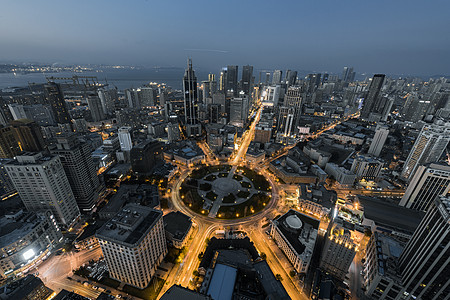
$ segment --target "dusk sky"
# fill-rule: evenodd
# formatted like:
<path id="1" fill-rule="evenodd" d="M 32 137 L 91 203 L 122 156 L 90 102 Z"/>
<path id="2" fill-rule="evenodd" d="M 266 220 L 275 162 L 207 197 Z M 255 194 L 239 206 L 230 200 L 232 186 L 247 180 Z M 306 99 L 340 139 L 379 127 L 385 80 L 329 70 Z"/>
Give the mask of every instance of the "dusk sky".
<path id="1" fill-rule="evenodd" d="M 74 1 L 26 0 L 2 0 L 0 12 L 0 62 L 20 62 L 118 64 L 185 67 L 187 57 L 192 57 L 196 67 L 210 71 L 218 70 L 221 66 L 250 64 L 259 69 L 285 69 L 338 72 L 346 65 L 354 67 L 357 72 L 424 75 L 449 74 L 450 66 L 450 1 L 391 1 L 332 0 L 328 1 L 209 1 L 78 0 Z"/>

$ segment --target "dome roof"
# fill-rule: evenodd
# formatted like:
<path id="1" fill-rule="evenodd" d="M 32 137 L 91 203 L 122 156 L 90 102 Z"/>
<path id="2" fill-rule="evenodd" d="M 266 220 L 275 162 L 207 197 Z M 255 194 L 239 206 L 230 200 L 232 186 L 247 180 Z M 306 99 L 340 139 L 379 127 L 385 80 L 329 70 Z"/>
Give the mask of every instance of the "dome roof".
<path id="1" fill-rule="evenodd" d="M 302 221 L 295 215 L 291 215 L 286 218 L 286 222 L 289 227 L 296 230 L 300 229 L 302 226 Z"/>

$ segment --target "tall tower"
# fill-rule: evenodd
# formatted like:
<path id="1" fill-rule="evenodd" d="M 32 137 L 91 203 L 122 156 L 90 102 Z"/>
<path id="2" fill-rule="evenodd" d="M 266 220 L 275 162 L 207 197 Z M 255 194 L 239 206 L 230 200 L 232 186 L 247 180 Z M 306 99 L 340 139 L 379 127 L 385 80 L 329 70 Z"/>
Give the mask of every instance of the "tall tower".
<path id="1" fill-rule="evenodd" d="M 401 174 L 404 178 L 408 179 L 412 175 L 413 175 L 416 169 L 419 165 L 438 161 L 442 155 L 450 139 L 450 122 L 437 121 L 435 124 L 425 124 L 415 142 L 413 147 L 408 156 Z"/>
<path id="2" fill-rule="evenodd" d="M 54 82 L 50 82 L 44 85 L 44 94 L 46 99 L 50 105 L 56 122 L 62 124 L 70 124 L 71 120 L 66 103 L 64 99 L 63 93 L 60 85 Z"/>
<path id="3" fill-rule="evenodd" d="M 185 124 L 188 137 L 189 136 L 196 136 L 200 135 L 201 131 L 201 126 L 198 119 L 198 94 L 197 79 L 195 75 L 194 71 L 192 67 L 192 60 L 188 58 L 188 67 L 185 72 L 183 79 L 184 100 L 185 118 Z"/>
<path id="4" fill-rule="evenodd" d="M 370 113 L 374 112 L 378 105 L 377 105 L 380 100 L 381 96 L 381 89 L 383 85 L 385 77 L 385 75 L 383 74 L 375 74 L 372 79 L 367 96 L 364 102 L 361 114 L 362 119 L 363 118 L 368 119 L 370 115 Z"/>
<path id="5" fill-rule="evenodd" d="M 273 73 L 272 80 L 272 84 L 281 84 L 282 76 L 282 71 L 280 70 L 275 70 Z"/>
<path id="6" fill-rule="evenodd" d="M 245 66 L 243 66 L 242 77 L 242 91 L 244 91 L 245 95 L 249 96 L 250 98 L 251 94 L 252 87 L 253 81 L 252 83 L 253 71 L 253 66 L 247 65 Z"/>
<path id="7" fill-rule="evenodd" d="M 87 101 L 88 105 L 91 115 L 93 122 L 97 122 L 101 121 L 105 119 L 105 115 L 102 106 L 100 97 L 96 95 L 89 95 Z"/>
<path id="8" fill-rule="evenodd" d="M 438 197 L 433 202 L 402 253 L 399 260 L 402 277 L 402 281 L 406 291 L 409 295 L 409 299 L 447 299 L 450 294 L 450 206 L 450 199 L 445 197 Z"/>
<path id="9" fill-rule="evenodd" d="M 132 145 L 131 132 L 131 127 L 122 127 L 118 129 L 118 134 L 120 145 L 121 151 L 131 151 L 133 144 Z"/>
<path id="10" fill-rule="evenodd" d="M 374 137 L 370 145 L 370 147 L 367 154 L 371 154 L 377 157 L 379 156 L 387 138 L 389 133 L 389 128 L 386 126 L 381 125 L 377 125 Z"/>
<path id="11" fill-rule="evenodd" d="M 56 148 L 51 150 L 51 154 L 59 155 L 62 164 L 80 211 L 85 212 L 91 211 L 94 207 L 99 197 L 99 192 L 100 184 L 92 158 L 89 145 L 85 142 L 79 139 L 73 134 L 62 135 L 57 137 L 57 141 Z"/>
<path id="12" fill-rule="evenodd" d="M 285 82 L 287 86 L 287 87 L 292 86 L 296 84 L 297 75 L 297 71 L 287 70 L 286 73 Z"/>
<path id="13" fill-rule="evenodd" d="M 348 230 L 336 223 L 330 222 L 330 224 L 326 236 L 321 259 L 320 267 L 339 279 L 344 280 L 355 255 L 357 247 L 352 238 L 350 230 Z"/>
<path id="14" fill-rule="evenodd" d="M 426 166 L 419 166 L 416 170 L 399 204 L 401 206 L 417 210 L 427 211 L 434 199 L 438 196 L 445 196 L 450 190 L 450 166 L 442 164 L 432 163 Z"/>
<path id="15" fill-rule="evenodd" d="M 238 66 L 234 66 L 230 65 L 228 66 L 227 67 L 227 73 L 226 80 L 227 94 L 229 94 L 235 97 L 239 96 L 238 95 Z"/>
<path id="16" fill-rule="evenodd" d="M 41 153 L 26 153 L 17 157 L 14 161 L 6 164 L 6 169 L 15 187 L 27 210 L 32 211 L 43 211 L 50 210 L 55 217 L 58 224 L 65 228 L 70 228 L 75 222 L 80 215 L 78 207 L 62 164 L 60 158 L 54 155 L 44 155 Z"/>

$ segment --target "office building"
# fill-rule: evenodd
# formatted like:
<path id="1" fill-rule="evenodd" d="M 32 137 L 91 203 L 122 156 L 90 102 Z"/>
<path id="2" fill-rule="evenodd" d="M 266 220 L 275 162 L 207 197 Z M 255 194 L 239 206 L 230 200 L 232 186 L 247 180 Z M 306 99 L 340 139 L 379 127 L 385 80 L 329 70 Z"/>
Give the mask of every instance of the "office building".
<path id="1" fill-rule="evenodd" d="M 387 126 L 381 125 L 377 125 L 374 137 L 370 145 L 370 147 L 368 151 L 368 154 L 370 154 L 376 157 L 378 157 L 380 154 L 383 148 L 387 138 L 389 134 L 389 129 Z"/>
<path id="2" fill-rule="evenodd" d="M 157 268 L 167 253 L 167 249 L 162 212 L 151 208 L 134 204 L 127 204 L 115 217 L 103 225 L 97 232 L 96 236 L 100 245 L 108 267 L 109 273 L 111 277 L 141 289 L 147 287 L 155 273 Z"/>
<path id="3" fill-rule="evenodd" d="M 288 87 L 292 86 L 296 84 L 297 76 L 297 71 L 287 70 L 286 72 L 285 79 L 285 83 L 287 87 Z"/>
<path id="4" fill-rule="evenodd" d="M 353 71 L 353 67 L 344 67 L 343 73 L 342 74 L 342 78 L 341 78 L 343 82 L 353 82 L 355 77 L 355 72 Z"/>
<path id="5" fill-rule="evenodd" d="M 306 78 L 307 82 L 307 85 L 306 92 L 310 94 L 314 93 L 319 86 L 321 82 L 321 74 L 319 73 L 316 73 L 312 74 L 308 74 Z"/>
<path id="6" fill-rule="evenodd" d="M 220 73 L 219 82 L 219 91 L 226 93 L 226 91 L 227 69 L 223 67 Z"/>
<path id="7" fill-rule="evenodd" d="M 57 223 L 63 228 L 67 229 L 73 225 L 80 215 L 78 207 L 62 164 L 60 158 L 54 155 L 44 155 L 41 153 L 25 153 L 16 157 L 15 160 L 5 165 L 7 171 L 15 187 L 27 210 L 32 211 L 45 211 L 50 210 L 56 219 Z"/>
<path id="8" fill-rule="evenodd" d="M 29 270 L 32 269 L 50 255 L 52 250 L 62 241 L 63 237 L 61 232 L 56 223 L 54 216 L 48 211 L 43 213 L 27 212 L 21 210 L 15 213 L 8 214 L 0 218 L 0 279 L 5 279 L 10 277 L 19 276 Z"/>
<path id="9" fill-rule="evenodd" d="M 253 82 L 253 66 L 247 65 L 245 66 L 243 66 L 242 77 L 241 85 L 241 89 L 247 96 L 251 97 Z"/>
<path id="10" fill-rule="evenodd" d="M 232 98 L 230 102 L 230 123 L 234 125 L 242 127 L 247 122 L 249 110 L 249 100 L 248 96 L 241 92 L 238 98 Z"/>
<path id="11" fill-rule="evenodd" d="M 278 106 L 279 99 L 280 97 L 281 88 L 280 84 L 275 86 L 268 86 L 263 93 L 262 102 L 263 106 L 276 107 Z"/>
<path id="12" fill-rule="evenodd" d="M 64 98 L 63 92 L 60 85 L 54 82 L 48 82 L 44 87 L 44 95 L 52 110 L 54 119 L 57 123 L 62 124 L 71 124 L 71 119 L 67 105 Z"/>
<path id="13" fill-rule="evenodd" d="M 283 135 L 284 137 L 288 137 L 292 134 L 294 133 L 295 125 L 294 120 L 295 122 L 295 112 L 296 112 L 295 108 L 283 106 L 279 108 L 279 113 L 277 121 L 277 134 L 279 135 Z"/>
<path id="14" fill-rule="evenodd" d="M 399 261 L 403 285 L 405 289 L 405 295 L 408 295 L 408 299 L 428 299 L 439 300 L 448 299 L 450 294 L 450 200 L 446 197 L 437 197 L 431 205 L 427 213 L 420 223 L 413 236 L 406 246 L 400 257 Z"/>
<path id="15" fill-rule="evenodd" d="M 9 105 L 10 111 L 13 116 L 14 120 L 29 119 L 35 121 L 38 125 L 43 126 L 47 126 L 54 125 L 54 121 L 52 113 L 50 107 L 47 105 L 38 104 L 28 105 L 22 105 L 15 103 Z"/>
<path id="16" fill-rule="evenodd" d="M 320 221 L 298 212 L 290 209 L 287 213 L 273 220 L 270 232 L 270 234 L 279 247 L 284 253 L 295 269 L 299 273 L 306 273 L 308 269 L 312 256 L 316 241 Z"/>
<path id="17" fill-rule="evenodd" d="M 227 65 L 226 82 L 226 86 L 227 90 L 226 92 L 227 96 L 233 97 L 237 97 L 239 93 L 238 90 L 238 66 L 233 66 L 229 65 L 228 67 Z"/>
<path id="18" fill-rule="evenodd" d="M 201 126 L 198 119 L 198 96 L 197 79 L 195 75 L 194 71 L 192 67 L 192 61 L 190 58 L 188 61 L 188 67 L 185 72 L 183 79 L 184 103 L 185 122 L 186 130 L 188 136 L 199 136 L 201 133 Z"/>
<path id="19" fill-rule="evenodd" d="M 134 173 L 142 174 L 146 174 L 151 172 L 156 163 L 158 159 L 162 159 L 162 153 L 163 147 L 161 143 L 155 140 L 146 140 L 133 147 L 131 150 L 130 157 L 132 169 Z"/>
<path id="20" fill-rule="evenodd" d="M 138 96 L 140 104 L 143 107 L 152 107 L 156 105 L 157 101 L 157 90 L 150 87 L 142 87 L 137 89 Z"/>
<path id="21" fill-rule="evenodd" d="M 177 117 L 175 116 L 171 116 L 167 125 L 167 129 L 168 139 L 169 143 L 180 140 L 181 138 L 180 127 L 177 121 Z"/>
<path id="22" fill-rule="evenodd" d="M 27 118 L 27 116 L 23 105 L 16 103 L 10 103 L 12 104 L 8 104 L 8 107 L 14 120 Z"/>
<path id="23" fill-rule="evenodd" d="M 450 140 L 450 122 L 437 121 L 435 124 L 425 124 L 417 138 L 411 150 L 405 163 L 401 174 L 405 179 L 409 179 L 414 173 L 418 166 L 433 162 L 438 162 Z"/>
<path id="24" fill-rule="evenodd" d="M 100 188 L 101 190 L 99 179 L 97 175 L 97 171 L 92 158 L 89 144 L 72 134 L 57 136 L 56 148 L 51 149 L 51 153 L 59 156 L 77 204 L 81 212 L 90 212 L 95 206 L 99 197 Z"/>
<path id="25" fill-rule="evenodd" d="M 13 129 L 15 138 L 21 150 L 29 152 L 35 152 L 44 151 L 47 147 L 42 134 L 40 126 L 35 122 L 29 119 L 22 119 L 18 120 L 15 120 L 10 123 Z"/>
<path id="26" fill-rule="evenodd" d="M 190 234 L 192 230 L 192 221 L 190 217 L 184 214 L 179 211 L 173 211 L 163 216 L 165 230 L 165 234 L 168 242 L 174 247 L 178 249 L 182 249 L 187 243 L 189 239 Z"/>
<path id="27" fill-rule="evenodd" d="M 9 283 L 5 285 L 0 287 L 0 299 L 3 300 L 15 299 L 20 300 L 32 300 L 51 299 L 52 297 L 53 291 L 49 288 L 45 286 L 41 279 L 30 274 L 23 278 Z"/>
<path id="28" fill-rule="evenodd" d="M 281 84 L 282 76 L 282 71 L 280 70 L 276 70 L 273 72 L 272 81 L 272 85 L 277 85 Z"/>
<path id="29" fill-rule="evenodd" d="M 128 104 L 128 108 L 139 109 L 141 108 L 141 105 L 137 89 L 126 89 L 124 90 L 126 99 Z"/>
<path id="30" fill-rule="evenodd" d="M 320 268 L 331 274 L 335 277 L 343 281 L 356 254 L 357 247 L 352 238 L 350 230 L 334 222 L 330 222 L 325 239 L 322 255 L 320 262 Z"/>
<path id="31" fill-rule="evenodd" d="M 381 96 L 381 89 L 384 83 L 385 75 L 383 74 L 375 74 L 372 79 L 367 95 L 364 101 L 363 107 L 361 113 L 361 117 L 364 119 L 369 119 L 371 113 L 382 113 L 384 106 L 380 104 Z"/>
<path id="32" fill-rule="evenodd" d="M 15 193 L 16 193 L 16 191 L 10 177 L 9 176 L 6 170 L 5 165 L 13 161 L 13 159 L 9 158 L 4 159 L 0 157 L 0 200 L 6 199 L 7 198 Z"/>
<path id="33" fill-rule="evenodd" d="M 436 197 L 441 196 L 445 196 L 450 190 L 450 166 L 443 164 L 432 163 L 427 165 L 418 167 L 407 188 L 399 204 L 401 206 L 416 210 L 427 211 L 430 206 Z"/>
<path id="34" fill-rule="evenodd" d="M 22 151 L 17 141 L 15 136 L 13 127 L 10 126 L 6 127 L 0 125 L 0 158 L 12 158 L 21 153 Z"/>
<path id="35" fill-rule="evenodd" d="M 98 95 L 89 95 L 87 99 L 88 106 L 91 114 L 92 121 L 97 122 L 101 121 L 105 119 L 105 116 L 103 108 L 101 102 L 101 100 Z"/>
<path id="36" fill-rule="evenodd" d="M 120 145 L 121 152 L 122 151 L 131 151 L 131 150 L 133 146 L 131 136 L 131 127 L 122 127 L 118 129 L 118 134 Z"/>
<path id="37" fill-rule="evenodd" d="M 106 115 L 110 115 L 114 113 L 115 109 L 115 102 L 118 98 L 116 89 L 111 89 L 107 90 L 103 89 L 99 89 L 97 93 L 100 99 L 101 104 L 103 112 Z"/>
<path id="38" fill-rule="evenodd" d="M 369 181 L 373 181 L 377 179 L 380 175 L 383 166 L 383 162 L 371 156 L 357 155 L 353 161 L 350 171 L 356 174 L 358 180 L 363 179 Z"/>

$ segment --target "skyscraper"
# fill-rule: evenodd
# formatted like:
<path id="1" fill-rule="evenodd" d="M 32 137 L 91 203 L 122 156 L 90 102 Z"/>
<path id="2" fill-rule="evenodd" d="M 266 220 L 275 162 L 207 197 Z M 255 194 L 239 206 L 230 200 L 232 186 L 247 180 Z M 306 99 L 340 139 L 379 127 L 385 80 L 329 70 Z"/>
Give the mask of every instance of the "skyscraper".
<path id="1" fill-rule="evenodd" d="M 434 200 L 425 216 L 415 231 L 411 239 L 406 246 L 400 257 L 399 263 L 402 276 L 402 281 L 406 291 L 407 299 L 428 299 L 439 300 L 448 299 L 450 294 L 450 199 L 445 197 L 439 197 Z"/>
<path id="2" fill-rule="evenodd" d="M 248 96 L 251 97 L 251 94 L 253 82 L 253 66 L 247 65 L 245 66 L 243 66 L 242 77 L 241 87 L 243 92 Z"/>
<path id="3" fill-rule="evenodd" d="M 227 94 L 236 97 L 238 96 L 238 66 L 233 66 L 229 65 L 228 67 L 227 65 L 226 82 Z"/>
<path id="4" fill-rule="evenodd" d="M 344 67 L 344 69 L 342 75 L 342 81 L 346 82 L 350 82 L 354 81 L 355 76 L 355 72 L 353 71 L 353 67 Z"/>
<path id="5" fill-rule="evenodd" d="M 431 163 L 431 164 L 424 166 L 422 165 L 417 168 L 399 204 L 401 206 L 417 210 L 427 211 L 433 200 L 439 196 L 445 196 L 450 190 L 450 166 L 442 164 Z"/>
<path id="6" fill-rule="evenodd" d="M 282 76 L 282 71 L 280 70 L 275 70 L 273 73 L 272 80 L 272 84 L 281 84 Z"/>
<path id="7" fill-rule="evenodd" d="M 248 117 L 249 107 L 249 101 L 247 96 L 242 92 L 241 91 L 240 97 L 236 97 L 231 99 L 230 104 L 230 121 L 231 123 L 236 125 L 237 126 L 243 126 L 246 122 Z"/>
<path id="8" fill-rule="evenodd" d="M 56 148 L 52 149 L 51 153 L 59 156 L 66 175 L 80 211 L 84 212 L 88 212 L 92 210 L 97 202 L 99 195 L 100 183 L 97 175 L 95 166 L 91 156 L 90 146 L 85 141 L 81 140 L 73 134 L 65 134 L 57 137 Z"/>
<path id="9" fill-rule="evenodd" d="M 91 115 L 93 122 L 97 122 L 101 121 L 105 119 L 105 115 L 102 108 L 101 99 L 96 95 L 89 95 L 87 101 Z"/>
<path id="10" fill-rule="evenodd" d="M 197 136 L 201 134 L 201 126 L 198 119 L 198 94 L 197 79 L 195 75 L 194 71 L 192 67 L 192 61 L 190 58 L 188 61 L 188 67 L 185 72 L 183 79 L 184 101 L 185 121 L 186 131 L 188 136 Z"/>
<path id="11" fill-rule="evenodd" d="M 404 178 L 408 179 L 415 171 L 419 165 L 438 161 L 442 155 L 450 139 L 450 122 L 437 121 L 435 124 L 425 124 L 417 138 L 412 149 L 409 154 L 401 174 Z"/>
<path id="12" fill-rule="evenodd" d="M 116 216 L 101 227 L 96 234 L 108 267 L 109 273 L 111 277 L 141 289 L 147 287 L 167 252 L 166 240 L 162 212 L 151 208 L 134 204 L 127 204 Z"/>
<path id="13" fill-rule="evenodd" d="M 375 74 L 372 79 L 366 98 L 364 100 L 363 107 L 361 113 L 361 117 L 365 119 L 369 119 L 371 112 L 380 113 L 377 108 L 378 108 L 381 97 L 381 89 L 384 83 L 385 75 L 383 74 Z"/>
<path id="14" fill-rule="evenodd" d="M 78 207 L 62 164 L 60 158 L 54 155 L 44 155 L 41 153 L 26 153 L 22 155 L 17 156 L 15 160 L 5 165 L 7 171 L 15 187 L 27 210 L 32 211 L 43 211 L 50 210 L 55 217 L 58 224 L 67 229 L 72 226 L 80 215 Z"/>
<path id="15" fill-rule="evenodd" d="M 12 158 L 20 153 L 21 153 L 22 150 L 19 145 L 14 134 L 14 130 L 11 126 L 5 127 L 1 125 L 0 126 L 0 158 Z"/>
<path id="16" fill-rule="evenodd" d="M 131 127 L 122 127 L 118 129 L 118 134 L 120 145 L 121 151 L 131 151 L 133 144 L 132 145 L 131 132 Z"/>
<path id="17" fill-rule="evenodd" d="M 380 155 L 381 151 L 383 148 L 386 140 L 389 134 L 389 128 L 386 126 L 379 124 L 376 128 L 374 137 L 371 143 L 369 148 L 368 153 L 377 157 Z"/>
<path id="18" fill-rule="evenodd" d="M 285 83 L 287 86 L 288 87 L 296 84 L 297 75 L 297 71 L 287 70 L 286 72 Z"/>
<path id="19" fill-rule="evenodd" d="M 334 222 L 330 222 L 325 239 L 325 242 L 320 263 L 320 267 L 337 278 L 344 280 L 355 255 L 357 247 L 352 238 L 350 230 Z"/>
<path id="20" fill-rule="evenodd" d="M 46 99 L 50 105 L 53 113 L 54 118 L 57 123 L 64 124 L 71 124 L 71 118 L 64 97 L 62 90 L 59 84 L 52 82 L 48 82 L 44 87 L 44 94 Z"/>

